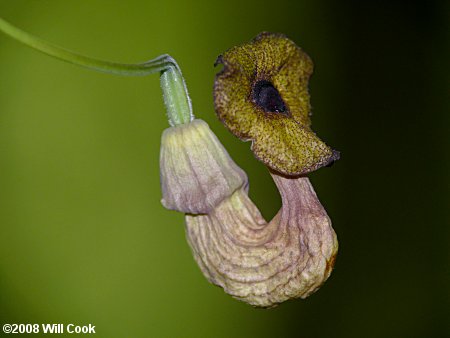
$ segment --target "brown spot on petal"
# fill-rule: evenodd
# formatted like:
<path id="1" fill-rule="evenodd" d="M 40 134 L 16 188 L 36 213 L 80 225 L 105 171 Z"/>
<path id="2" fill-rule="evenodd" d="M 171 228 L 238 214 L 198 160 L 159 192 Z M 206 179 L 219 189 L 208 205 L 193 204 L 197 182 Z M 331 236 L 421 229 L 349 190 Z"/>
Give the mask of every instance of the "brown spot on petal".
<path id="1" fill-rule="evenodd" d="M 285 104 L 278 91 L 271 82 L 264 80 L 256 82 L 253 86 L 253 92 L 252 94 L 253 100 L 257 107 L 267 112 L 272 113 L 282 113 L 287 115 L 287 109 Z"/>

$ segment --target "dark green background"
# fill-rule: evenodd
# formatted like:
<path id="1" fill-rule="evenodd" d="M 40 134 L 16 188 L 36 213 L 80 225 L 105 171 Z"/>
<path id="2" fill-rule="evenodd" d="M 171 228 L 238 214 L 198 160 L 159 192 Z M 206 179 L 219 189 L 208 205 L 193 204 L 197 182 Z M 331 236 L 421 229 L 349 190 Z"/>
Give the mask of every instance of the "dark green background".
<path id="1" fill-rule="evenodd" d="M 0 35 L 0 323 L 93 323 L 99 337 L 450 337 L 449 103 L 449 9 L 445 1 L 366 2 L 316 1 L 202 1 L 0 0 L 0 16 L 28 31 L 67 48 L 99 58 L 124 62 L 141 62 L 168 52 L 179 62 L 186 79 L 197 117 L 207 121 L 240 166 L 249 173 L 252 197 L 269 219 L 279 207 L 279 196 L 265 168 L 253 158 L 248 145 L 233 138 L 217 120 L 213 110 L 212 91 L 215 58 L 227 48 L 249 40 L 262 30 L 284 32 L 313 58 L 316 68 L 311 84 L 314 130 L 329 144 L 341 151 L 342 158 L 334 167 L 319 170 L 311 176 L 318 195 L 330 214 L 341 245 L 334 273 L 322 289 L 308 299 L 292 301 L 271 310 L 258 310 L 235 300 L 205 280 L 193 260 L 184 236 L 183 215 L 163 209 L 160 202 L 158 163 L 160 135 L 167 126 L 158 77 L 124 78 L 92 72 L 51 59 Z"/>

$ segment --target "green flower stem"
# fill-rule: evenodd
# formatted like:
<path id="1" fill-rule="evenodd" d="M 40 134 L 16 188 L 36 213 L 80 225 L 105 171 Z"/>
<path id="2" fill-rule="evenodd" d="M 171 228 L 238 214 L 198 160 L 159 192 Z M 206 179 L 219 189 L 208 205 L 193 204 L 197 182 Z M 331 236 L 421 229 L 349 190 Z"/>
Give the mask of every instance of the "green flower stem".
<path id="1" fill-rule="evenodd" d="M 27 33 L 17 28 L 4 20 L 0 17 L 0 31 L 20 42 L 34 49 L 63 61 L 101 72 L 124 76 L 143 76 L 159 72 L 161 75 L 160 79 L 169 121 L 172 126 L 190 122 L 194 119 L 190 100 L 185 82 L 178 65 L 172 57 L 166 54 L 149 61 L 137 64 L 126 64 L 106 61 L 93 58 L 75 53 L 50 43 Z"/>
<path id="2" fill-rule="evenodd" d="M 169 69 L 161 72 L 160 83 L 163 93 L 164 101 L 166 108 L 170 125 L 173 126 L 191 122 L 194 118 L 192 111 L 192 107 L 185 82 L 178 65 L 174 59 L 168 55 L 163 56 L 168 60 Z"/>

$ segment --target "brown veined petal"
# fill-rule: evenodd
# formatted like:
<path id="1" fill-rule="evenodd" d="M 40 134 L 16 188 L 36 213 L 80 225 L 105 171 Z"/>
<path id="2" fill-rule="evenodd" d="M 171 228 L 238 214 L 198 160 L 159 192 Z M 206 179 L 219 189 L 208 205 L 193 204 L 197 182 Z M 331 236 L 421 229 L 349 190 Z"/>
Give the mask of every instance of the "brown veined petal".
<path id="1" fill-rule="evenodd" d="M 339 153 L 331 149 L 316 136 L 310 128 L 310 108 L 308 88 L 308 81 L 313 69 L 312 60 L 296 44 L 281 34 L 262 33 L 249 43 L 232 48 L 219 57 L 216 62 L 224 65 L 223 70 L 216 75 L 214 90 L 215 109 L 220 119 L 230 131 L 242 140 L 250 140 L 256 157 L 273 170 L 288 175 L 299 175 L 315 170 L 338 159 Z"/>

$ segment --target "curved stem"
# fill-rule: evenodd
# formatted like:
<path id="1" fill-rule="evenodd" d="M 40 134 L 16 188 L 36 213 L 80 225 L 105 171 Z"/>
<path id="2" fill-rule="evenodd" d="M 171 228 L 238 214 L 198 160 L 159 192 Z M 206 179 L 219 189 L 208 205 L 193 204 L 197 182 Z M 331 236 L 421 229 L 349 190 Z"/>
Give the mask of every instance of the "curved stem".
<path id="1" fill-rule="evenodd" d="M 14 39 L 34 49 L 63 61 L 101 72 L 124 76 L 143 76 L 160 72 L 161 74 L 161 87 L 164 93 L 164 99 L 167 110 L 169 122 L 172 126 L 192 121 L 193 117 L 191 104 L 187 89 L 179 67 L 174 59 L 170 56 L 166 54 L 160 56 L 152 60 L 137 64 L 128 64 L 106 61 L 93 58 L 73 52 L 50 43 L 21 30 L 0 18 L 0 30 Z"/>

